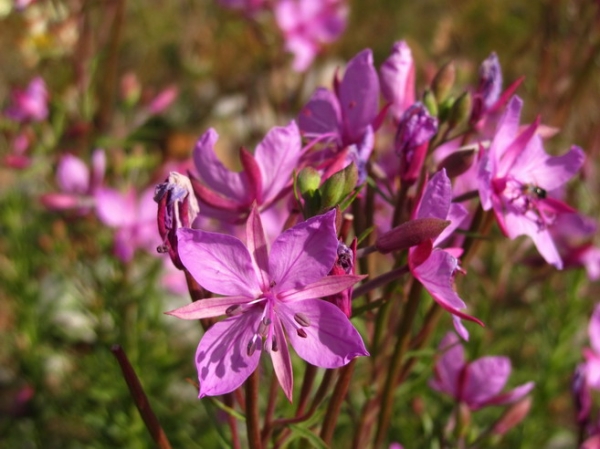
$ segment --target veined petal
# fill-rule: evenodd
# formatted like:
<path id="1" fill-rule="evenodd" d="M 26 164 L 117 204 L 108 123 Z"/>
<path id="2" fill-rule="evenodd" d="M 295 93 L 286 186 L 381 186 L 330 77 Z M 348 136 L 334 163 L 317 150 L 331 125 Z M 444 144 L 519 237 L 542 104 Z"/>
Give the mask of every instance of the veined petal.
<path id="1" fill-rule="evenodd" d="M 241 241 L 232 236 L 186 228 L 182 228 L 177 231 L 178 241 L 178 250 L 181 261 L 197 282 L 203 287 L 211 292 L 227 296 L 243 296 L 257 298 L 261 292 L 256 272 L 253 266 L 251 255 Z"/>
<path id="2" fill-rule="evenodd" d="M 507 357 L 497 356 L 486 356 L 471 362 L 466 369 L 463 380 L 463 386 L 459 399 L 464 401 L 472 408 L 479 408 L 489 399 L 499 394 L 506 384 L 511 371 L 511 362 Z"/>
<path id="3" fill-rule="evenodd" d="M 300 357 L 313 365 L 325 368 L 335 368 L 343 366 L 350 362 L 355 357 L 369 355 L 360 335 L 345 315 L 333 304 L 317 299 L 310 299 L 288 303 L 277 303 L 275 310 L 282 322 L 290 342 Z M 295 314 L 301 314 L 310 325 L 304 327 L 300 326 L 294 318 Z M 305 336 L 300 336 L 297 329 L 301 328 Z"/>
<path id="4" fill-rule="evenodd" d="M 447 218 L 452 199 L 452 186 L 449 178 L 447 176 L 444 168 L 433 176 L 429 181 L 426 186 L 417 210 L 416 218 L 436 218 L 445 219 Z"/>
<path id="5" fill-rule="evenodd" d="M 252 259 L 255 264 L 255 268 L 260 277 L 259 285 L 263 291 L 268 287 L 269 280 L 268 277 L 268 248 L 261 218 L 255 205 L 251 210 L 246 225 L 246 240 L 248 250 L 252 256 Z"/>
<path id="6" fill-rule="evenodd" d="M 220 395 L 231 392 L 240 386 L 257 367 L 262 349 L 259 345 L 249 357 L 248 352 L 248 344 L 255 335 L 261 315 L 260 307 L 237 316 L 214 324 L 203 336 L 198 347 L 195 358 L 200 386 L 199 397 Z"/>
<path id="7" fill-rule="evenodd" d="M 290 302 L 311 299 L 317 299 L 336 294 L 351 287 L 367 276 L 347 275 L 338 275 L 334 276 L 326 276 L 318 281 L 297 289 L 292 289 L 278 294 L 278 299 L 279 299 L 285 302 Z"/>
<path id="8" fill-rule="evenodd" d="M 292 402 L 293 384 L 293 374 L 288 345 L 286 340 L 280 320 L 275 316 L 272 324 L 273 328 L 273 332 L 268 340 L 266 349 L 270 354 L 276 375 L 280 385 L 289 401 Z"/>
<path id="9" fill-rule="evenodd" d="M 262 175 L 262 184 L 263 188 L 262 197 L 263 202 L 266 203 L 275 198 L 288 183 L 290 183 L 293 170 L 297 167 L 301 154 L 301 139 L 298 127 L 293 120 L 287 127 L 276 127 L 269 131 L 269 132 L 260 144 L 256 147 L 255 158 Z"/>
<path id="10" fill-rule="evenodd" d="M 211 189 L 235 200 L 239 203 L 244 203 L 249 200 L 248 195 L 249 191 L 244 173 L 237 173 L 229 170 L 218 160 L 214 151 L 214 146 L 218 138 L 217 132 L 211 128 L 198 140 L 193 153 L 194 164 L 203 182 Z"/>
<path id="11" fill-rule="evenodd" d="M 335 209 L 325 214 L 313 217 L 283 232 L 274 242 L 271 249 L 269 261 L 269 272 L 272 281 L 276 283 L 276 292 L 283 292 L 293 289 L 298 289 L 321 279 L 329 273 L 336 259 L 338 242 L 334 225 L 335 215 Z"/>
<path id="12" fill-rule="evenodd" d="M 431 295 L 438 304 L 451 313 L 460 317 L 477 323 L 483 326 L 482 322 L 476 318 L 459 311 L 466 308 L 466 304 L 462 300 L 457 294 L 453 287 L 453 275 L 458 266 L 458 262 L 453 256 L 442 250 L 438 249 L 434 249 L 429 257 L 422 263 L 415 267 L 411 267 L 411 271 L 417 280 L 422 283 L 425 288 Z"/>
<path id="13" fill-rule="evenodd" d="M 192 320 L 214 317 L 225 315 L 227 310 L 232 306 L 249 303 L 254 298 L 249 298 L 246 296 L 226 296 L 228 297 L 208 298 L 193 302 L 185 306 L 166 312 L 167 315 L 171 315 L 181 319 Z"/>
<path id="14" fill-rule="evenodd" d="M 518 96 L 513 96 L 510 100 L 505 111 L 498 124 L 496 133 L 490 147 L 490 156 L 494 159 L 496 168 L 505 151 L 507 150 L 517 135 L 519 127 L 520 116 L 523 102 Z"/>

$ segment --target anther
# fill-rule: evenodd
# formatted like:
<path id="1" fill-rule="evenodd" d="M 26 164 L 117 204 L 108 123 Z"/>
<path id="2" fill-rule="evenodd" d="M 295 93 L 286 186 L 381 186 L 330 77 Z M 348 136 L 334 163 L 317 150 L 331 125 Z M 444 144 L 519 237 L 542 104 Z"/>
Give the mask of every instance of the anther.
<path id="1" fill-rule="evenodd" d="M 309 327 L 310 325 L 310 321 L 308 317 L 304 314 L 302 313 L 295 313 L 294 315 L 294 319 L 300 326 L 305 327 Z"/>
<path id="2" fill-rule="evenodd" d="M 301 328 L 297 328 L 296 330 L 299 337 L 303 338 L 307 338 L 307 334 L 305 330 Z"/>
<path id="3" fill-rule="evenodd" d="M 162 245 L 157 246 L 156 251 L 161 254 L 169 252 L 169 248 L 166 244 L 162 244 Z"/>
<path id="4" fill-rule="evenodd" d="M 279 348 L 278 347 L 278 341 L 275 336 L 276 335 L 273 335 L 272 340 L 272 350 L 273 352 L 277 352 Z"/>
<path id="5" fill-rule="evenodd" d="M 230 306 L 226 309 L 225 314 L 230 317 L 240 315 L 242 312 L 242 308 L 240 305 L 236 304 Z"/>

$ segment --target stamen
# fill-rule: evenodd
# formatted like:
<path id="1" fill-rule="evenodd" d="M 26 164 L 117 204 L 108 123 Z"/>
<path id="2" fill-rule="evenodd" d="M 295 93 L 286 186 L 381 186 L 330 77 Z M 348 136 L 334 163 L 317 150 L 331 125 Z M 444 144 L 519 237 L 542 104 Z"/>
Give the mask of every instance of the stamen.
<path id="1" fill-rule="evenodd" d="M 226 309 L 225 314 L 230 317 L 240 315 L 242 312 L 242 308 L 239 304 L 235 304 L 235 305 L 230 306 Z"/>
<path id="2" fill-rule="evenodd" d="M 156 251 L 161 254 L 169 252 L 169 248 L 166 244 L 162 244 L 162 245 L 157 246 Z"/>
<path id="3" fill-rule="evenodd" d="M 297 328 L 296 330 L 299 337 L 303 338 L 307 338 L 307 334 L 305 330 L 301 328 Z"/>
<path id="4" fill-rule="evenodd" d="M 294 315 L 294 319 L 300 326 L 305 327 L 309 327 L 310 325 L 310 321 L 308 317 L 304 314 L 302 313 L 295 313 Z"/>
<path id="5" fill-rule="evenodd" d="M 250 357 L 253 355 L 256 349 L 255 340 L 253 337 L 249 342 L 247 348 L 247 356 Z"/>
<path id="6" fill-rule="evenodd" d="M 272 351 L 274 352 L 278 352 L 278 340 L 277 340 L 275 335 L 273 335 L 272 340 Z"/>

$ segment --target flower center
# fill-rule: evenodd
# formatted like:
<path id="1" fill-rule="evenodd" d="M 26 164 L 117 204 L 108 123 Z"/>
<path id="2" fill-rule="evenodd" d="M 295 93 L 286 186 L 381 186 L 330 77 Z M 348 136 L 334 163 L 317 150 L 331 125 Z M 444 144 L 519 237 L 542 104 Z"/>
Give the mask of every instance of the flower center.
<path id="1" fill-rule="evenodd" d="M 552 225 L 556 218 L 556 213 L 549 207 L 545 207 L 545 201 L 547 194 L 545 190 L 535 184 L 522 182 L 513 178 L 508 178 L 502 193 L 505 200 L 505 206 L 515 214 L 521 215 L 535 223 L 540 231 L 546 229 Z"/>

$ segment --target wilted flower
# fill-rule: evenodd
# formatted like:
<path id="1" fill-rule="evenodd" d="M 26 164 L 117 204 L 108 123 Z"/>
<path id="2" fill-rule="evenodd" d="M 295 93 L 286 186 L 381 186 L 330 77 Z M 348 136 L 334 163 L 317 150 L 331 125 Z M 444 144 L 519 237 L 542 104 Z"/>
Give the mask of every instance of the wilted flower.
<path id="1" fill-rule="evenodd" d="M 357 356 L 368 355 L 361 338 L 346 316 L 335 305 L 320 299 L 348 288 L 362 278 L 351 275 L 327 276 L 336 260 L 338 244 L 335 228 L 335 211 L 314 217 L 283 232 L 274 242 L 269 251 L 258 211 L 253 207 L 247 222 L 246 233 L 246 245 L 233 236 L 192 229 L 179 229 L 179 257 L 186 268 L 204 289 L 225 297 L 200 300 L 168 313 L 183 319 L 197 319 L 227 315 L 227 319 L 215 324 L 205 333 L 197 349 L 196 360 L 200 384 L 199 397 L 225 394 L 239 387 L 258 366 L 260 354 L 264 351 L 270 354 L 277 378 L 288 399 L 292 398 L 293 379 L 291 361 L 287 344 L 288 339 L 301 358 L 314 365 L 325 368 L 335 368 L 345 365 Z"/>
<path id="2" fill-rule="evenodd" d="M 480 358 L 469 363 L 465 361 L 463 348 L 457 336 L 448 332 L 439 345 L 440 356 L 434 368 L 434 377 L 430 382 L 430 386 L 437 391 L 448 394 L 458 402 L 466 404 L 470 410 L 476 410 L 487 406 L 508 404 L 518 401 L 531 391 L 534 386 L 534 382 L 529 382 L 505 393 L 501 393 L 508 380 L 512 369 L 510 361 L 507 357 L 497 356 L 488 356 Z"/>

